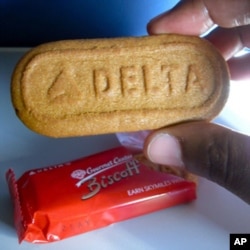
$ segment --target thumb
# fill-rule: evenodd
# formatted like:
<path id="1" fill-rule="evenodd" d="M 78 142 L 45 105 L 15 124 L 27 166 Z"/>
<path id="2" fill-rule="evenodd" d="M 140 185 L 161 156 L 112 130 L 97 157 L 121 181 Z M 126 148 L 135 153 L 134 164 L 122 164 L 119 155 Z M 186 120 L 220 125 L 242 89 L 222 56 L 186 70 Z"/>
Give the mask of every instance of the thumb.
<path id="1" fill-rule="evenodd" d="M 192 122 L 190 123 L 185 123 L 162 129 L 149 135 L 145 142 L 144 148 L 144 152 L 148 159 L 155 163 L 180 167 L 186 167 L 187 170 L 215 182 L 231 191 L 250 204 L 250 137 L 238 133 L 218 125 L 206 122 Z"/>

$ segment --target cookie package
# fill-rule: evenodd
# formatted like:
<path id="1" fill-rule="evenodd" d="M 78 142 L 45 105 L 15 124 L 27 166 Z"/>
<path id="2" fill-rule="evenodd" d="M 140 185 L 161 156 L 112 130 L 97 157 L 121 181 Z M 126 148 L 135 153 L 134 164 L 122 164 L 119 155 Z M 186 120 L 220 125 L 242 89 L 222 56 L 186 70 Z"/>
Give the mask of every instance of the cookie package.
<path id="1" fill-rule="evenodd" d="M 43 243 L 57 241 L 76 235 L 107 226 L 114 223 L 180 204 L 190 202 L 196 198 L 196 182 L 169 173 L 165 173 L 153 170 L 144 163 L 140 161 L 140 157 L 135 157 L 124 145 L 119 147 L 61 164 L 30 170 L 17 179 L 13 170 L 9 169 L 6 176 L 14 206 L 14 221 L 20 243 L 24 240 L 33 243 Z"/>

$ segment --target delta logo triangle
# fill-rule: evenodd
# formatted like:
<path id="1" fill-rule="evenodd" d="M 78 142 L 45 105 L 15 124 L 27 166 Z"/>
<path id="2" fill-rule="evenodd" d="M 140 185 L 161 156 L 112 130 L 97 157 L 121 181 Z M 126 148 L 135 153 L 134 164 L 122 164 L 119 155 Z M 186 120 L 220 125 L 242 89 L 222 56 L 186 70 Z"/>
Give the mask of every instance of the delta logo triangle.
<path id="1" fill-rule="evenodd" d="M 49 88 L 47 94 L 48 98 L 51 103 L 62 103 L 71 104 L 77 102 L 81 97 L 81 93 L 77 84 L 75 80 L 74 79 L 74 72 L 70 69 L 62 69 L 52 82 L 51 86 Z"/>

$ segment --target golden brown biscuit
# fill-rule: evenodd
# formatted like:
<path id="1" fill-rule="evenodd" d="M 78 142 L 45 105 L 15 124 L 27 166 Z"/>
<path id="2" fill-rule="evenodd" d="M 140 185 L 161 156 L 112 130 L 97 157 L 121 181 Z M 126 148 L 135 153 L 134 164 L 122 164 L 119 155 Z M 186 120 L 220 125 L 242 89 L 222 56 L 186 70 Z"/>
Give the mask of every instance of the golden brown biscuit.
<path id="1" fill-rule="evenodd" d="M 61 137 L 154 129 L 181 122 L 201 119 L 210 120 L 218 114 L 226 102 L 229 90 L 229 75 L 225 61 L 213 46 L 205 40 L 195 37 L 172 34 L 131 38 L 76 40 L 53 42 L 36 47 L 26 54 L 17 65 L 12 77 L 12 99 L 17 114 L 24 123 L 31 129 L 45 135 L 55 137 Z"/>

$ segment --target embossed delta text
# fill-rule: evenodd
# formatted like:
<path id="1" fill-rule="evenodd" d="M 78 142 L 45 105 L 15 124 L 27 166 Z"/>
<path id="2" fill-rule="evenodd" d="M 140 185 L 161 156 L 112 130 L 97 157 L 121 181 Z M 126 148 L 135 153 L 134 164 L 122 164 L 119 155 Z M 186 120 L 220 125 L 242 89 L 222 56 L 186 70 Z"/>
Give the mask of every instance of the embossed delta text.
<path id="1" fill-rule="evenodd" d="M 181 69 L 186 71 L 186 75 L 184 75 L 184 81 L 181 92 L 184 93 L 188 91 L 194 84 L 198 84 L 202 88 L 200 84 L 199 79 L 193 65 L 189 65 L 185 68 L 177 65 L 170 64 L 168 65 L 158 65 L 158 71 L 155 70 L 155 66 L 144 65 L 142 66 L 137 66 L 133 65 L 129 66 L 120 66 L 119 72 L 120 78 L 116 84 L 112 78 L 112 71 L 102 68 L 103 69 L 93 69 L 93 84 L 96 97 L 107 94 L 112 91 L 114 85 L 117 84 L 120 86 L 120 96 L 127 96 L 145 94 L 150 94 L 163 93 L 167 96 L 171 96 L 171 94 L 174 94 L 175 88 L 179 85 L 177 82 L 175 87 L 173 86 L 174 80 L 174 74 L 179 74 L 179 70 Z M 159 81 L 153 81 L 156 77 Z M 155 72 L 158 72 L 157 76 L 155 76 Z"/>

